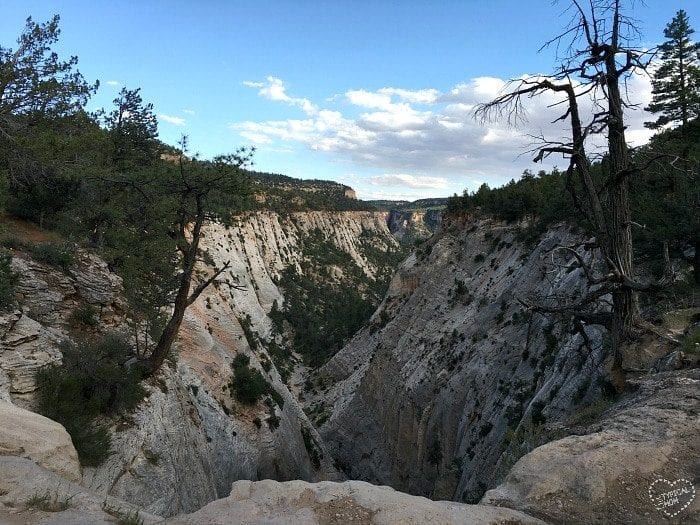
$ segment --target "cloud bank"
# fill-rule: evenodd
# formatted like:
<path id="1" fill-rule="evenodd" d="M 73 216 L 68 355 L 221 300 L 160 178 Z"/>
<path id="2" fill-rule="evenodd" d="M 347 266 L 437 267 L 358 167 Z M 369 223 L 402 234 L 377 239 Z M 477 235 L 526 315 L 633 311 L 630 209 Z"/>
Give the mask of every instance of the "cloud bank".
<path id="1" fill-rule="evenodd" d="M 302 97 L 290 96 L 282 79 L 270 76 L 263 82 L 244 82 L 245 86 L 256 89 L 260 97 L 301 110 L 300 118 L 239 122 L 231 125 L 243 138 L 259 146 L 277 147 L 295 145 L 351 164 L 384 173 L 367 178 L 368 185 L 428 190 L 431 195 L 452 193 L 443 190 L 458 183 L 472 187 L 484 180 L 495 186 L 517 176 L 526 168 L 541 169 L 531 163 L 533 155 L 528 153 L 537 137 L 544 136 L 551 140 L 564 140 L 568 135 L 565 122 L 552 123 L 564 112 L 557 94 L 549 93 L 523 100 L 528 118 L 515 129 L 503 121 L 481 123 L 474 119 L 473 110 L 477 104 L 491 100 L 508 87 L 506 80 L 493 77 L 479 77 L 456 85 L 444 92 L 434 88 L 414 90 L 392 87 L 375 90 L 354 89 L 317 103 Z M 640 109 L 627 111 L 626 117 L 628 141 L 633 145 L 644 144 L 651 134 L 642 124 L 650 116 Z M 627 90 L 631 101 L 644 108 L 652 96 L 649 78 L 635 75 L 628 83 Z M 547 169 L 555 165 L 566 167 L 568 159 L 551 157 L 541 168 Z"/>
<path id="2" fill-rule="evenodd" d="M 183 118 L 175 116 L 171 116 L 166 114 L 158 114 L 158 118 L 163 121 L 176 126 L 185 126 L 187 121 Z"/>

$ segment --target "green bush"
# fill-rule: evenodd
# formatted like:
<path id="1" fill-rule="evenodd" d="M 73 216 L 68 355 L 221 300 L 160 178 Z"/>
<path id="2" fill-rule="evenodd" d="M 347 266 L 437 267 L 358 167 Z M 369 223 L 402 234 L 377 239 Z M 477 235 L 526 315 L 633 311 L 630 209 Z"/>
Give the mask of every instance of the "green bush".
<path id="1" fill-rule="evenodd" d="M 272 390 L 270 386 L 260 372 L 256 369 L 249 368 L 250 358 L 244 354 L 238 353 L 233 360 L 232 365 L 234 375 L 230 387 L 231 393 L 236 400 L 242 403 L 250 405 L 255 403 Z"/>
<path id="2" fill-rule="evenodd" d="M 687 335 L 684 339 L 681 344 L 682 351 L 689 353 L 700 353 L 700 328 L 696 328 Z"/>
<path id="3" fill-rule="evenodd" d="M 14 289 L 19 277 L 16 273 L 12 271 L 10 264 L 12 257 L 9 255 L 0 255 L 0 309 L 7 309 L 14 303 Z"/>
<path id="4" fill-rule="evenodd" d="M 531 417 L 533 425 L 537 426 L 545 423 L 547 418 L 543 415 L 543 411 L 546 405 L 545 401 L 537 401 L 532 404 L 531 413 Z"/>
<path id="5" fill-rule="evenodd" d="M 96 327 L 99 323 L 99 314 L 96 308 L 92 305 L 86 303 L 82 304 L 71 313 L 68 320 L 71 325 L 78 327 Z"/>
<path id="6" fill-rule="evenodd" d="M 321 460 L 323 457 L 322 453 L 319 451 L 316 443 L 309 429 L 303 426 L 302 425 L 301 430 L 304 443 L 306 449 L 310 460 L 314 467 L 318 469 L 321 465 Z"/>
<path id="7" fill-rule="evenodd" d="M 74 261 L 74 254 L 67 244 L 62 244 L 50 242 L 35 245 L 31 250 L 35 259 L 60 269 L 66 271 L 71 267 Z"/>
<path id="8" fill-rule="evenodd" d="M 38 389 L 37 406 L 38 412 L 62 424 L 70 434 L 83 466 L 98 466 L 110 455 L 111 440 L 107 426 L 100 420 L 104 417 L 126 412 L 136 407 L 147 393 L 140 382 L 142 377 L 137 367 L 128 368 L 124 366 L 130 355 L 131 348 L 125 340 L 115 335 L 107 335 L 95 341 L 85 341 L 75 345 L 68 343 L 62 344 L 63 363 L 50 365 L 39 370 L 36 375 Z"/>
<path id="9" fill-rule="evenodd" d="M 429 446 L 427 450 L 427 459 L 430 464 L 434 465 L 438 465 L 441 463 L 443 456 L 442 447 L 440 441 L 436 439 Z"/>

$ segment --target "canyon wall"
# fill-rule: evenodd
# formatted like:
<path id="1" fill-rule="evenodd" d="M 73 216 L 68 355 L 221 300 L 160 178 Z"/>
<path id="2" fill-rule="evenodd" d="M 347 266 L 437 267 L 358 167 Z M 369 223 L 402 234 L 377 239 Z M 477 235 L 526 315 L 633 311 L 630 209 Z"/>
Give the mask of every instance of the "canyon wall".
<path id="1" fill-rule="evenodd" d="M 398 246 L 386 225 L 386 213 L 356 212 L 301 212 L 284 215 L 261 211 L 235 217 L 230 227 L 212 223 L 206 231 L 202 246 L 217 267 L 229 261 L 230 267 L 216 285 L 210 286 L 188 310 L 175 348 L 177 356 L 148 386 L 149 395 L 133 413 L 120 417 L 112 423 L 113 454 L 98 468 L 83 468 L 83 483 L 92 490 L 120 497 L 156 514 L 169 515 L 196 510 L 208 502 L 227 495 L 232 482 L 238 479 L 316 480 L 342 478 L 295 396 L 282 380 L 264 346 L 271 340 L 271 322 L 267 315 L 274 301 L 284 303 L 283 291 L 275 284 L 284 268 L 292 266 L 304 274 L 310 236 L 321 238 L 349 256 L 366 280 L 373 280 L 380 269 L 366 255 L 368 240 L 377 250 Z M 75 265 L 67 273 L 38 262 L 22 250 L 13 252 L 12 266 L 21 276 L 18 286 L 19 310 L 0 316 L 0 397 L 31 409 L 35 387 L 33 373 L 43 365 L 61 360 L 60 342 L 91 334 L 76 333 L 69 320 L 71 313 L 86 302 L 97 309 L 102 330 L 127 331 L 128 307 L 121 296 L 121 282 L 97 257 L 81 252 Z M 260 371 L 280 399 L 250 406 L 237 402 L 231 394 L 232 359 L 241 352 L 250 357 L 250 366 Z M 204 276 L 213 270 L 202 266 Z"/>
<path id="2" fill-rule="evenodd" d="M 520 239 L 522 229 L 483 219 L 467 224 L 444 225 L 441 232 L 420 246 L 399 268 L 384 301 L 366 327 L 317 374 L 316 382 L 329 386 L 309 402 L 322 405 L 329 415 L 320 430 L 330 451 L 349 477 L 392 486 L 410 493 L 476 503 L 486 489 L 495 486 L 518 456 L 518 449 L 525 436 L 542 431 L 542 423 L 564 417 L 599 396 L 605 385 L 604 347 L 607 343 L 599 328 L 591 326 L 577 328 L 554 318 L 525 311 L 520 301 L 532 300 L 534 292 L 566 301 L 585 291 L 585 279 L 573 256 L 555 248 L 582 240 L 563 225 L 549 230 L 531 246 Z M 580 248 L 581 257 L 590 262 L 593 254 Z"/>

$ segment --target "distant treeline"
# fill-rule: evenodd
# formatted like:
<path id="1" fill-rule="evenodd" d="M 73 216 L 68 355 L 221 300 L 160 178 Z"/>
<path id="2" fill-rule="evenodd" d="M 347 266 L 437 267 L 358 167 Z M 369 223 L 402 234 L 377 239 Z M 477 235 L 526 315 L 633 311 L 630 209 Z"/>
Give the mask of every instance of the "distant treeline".
<path id="1" fill-rule="evenodd" d="M 638 254 L 650 256 L 661 253 L 659 246 L 665 242 L 679 255 L 692 245 L 697 249 L 700 239 L 700 185 L 698 179 L 700 164 L 700 118 L 688 123 L 686 130 L 674 129 L 662 131 L 654 136 L 647 145 L 633 150 L 635 172 L 630 175 L 630 188 L 632 212 L 635 222 L 633 232 Z M 453 217 L 473 213 L 483 213 L 507 222 L 514 222 L 526 219 L 531 233 L 536 235 L 553 223 L 564 221 L 589 230 L 583 214 L 568 188 L 566 172 L 555 169 L 551 172 L 539 171 L 536 175 L 526 169 L 521 178 L 498 188 L 491 188 L 485 183 L 475 192 L 465 190 L 463 194 L 450 197 L 447 203 L 446 214 Z M 604 158 L 592 166 L 597 183 L 607 169 L 607 162 Z M 604 198 L 607 188 L 599 183 L 598 190 Z"/>

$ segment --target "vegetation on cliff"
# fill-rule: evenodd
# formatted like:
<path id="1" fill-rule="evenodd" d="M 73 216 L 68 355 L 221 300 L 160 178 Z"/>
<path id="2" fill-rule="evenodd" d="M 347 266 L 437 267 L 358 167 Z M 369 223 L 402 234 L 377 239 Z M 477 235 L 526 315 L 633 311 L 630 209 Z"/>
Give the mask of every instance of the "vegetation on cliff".
<path id="1" fill-rule="evenodd" d="M 680 133 L 673 130 L 665 131 L 648 145 L 634 151 L 626 142 L 625 110 L 629 105 L 622 91 L 626 78 L 635 73 L 641 74 L 649 67 L 651 55 L 634 47 L 628 36 L 637 29 L 619 0 L 610 2 L 600 0 L 582 9 L 577 3 L 572 22 L 565 31 L 547 44 L 567 44 L 567 52 L 551 76 L 514 80 L 504 94 L 477 108 L 476 115 L 485 120 L 503 118 L 514 124 L 525 118 L 522 102 L 523 98 L 551 94 L 560 96 L 564 110 L 559 120 L 567 123 L 571 137 L 562 142 L 539 138 L 533 149 L 535 163 L 555 154 L 561 154 L 570 162 L 565 172 L 541 173 L 536 178 L 527 172 L 523 179 L 493 192 L 485 185 L 476 193 L 453 198 L 447 208 L 454 213 L 479 206 L 510 222 L 536 213 L 540 226 L 555 220 L 574 220 L 593 235 L 592 245 L 601 253 L 604 268 L 592 269 L 575 252 L 576 246 L 558 247 L 575 255 L 592 288 L 579 298 L 543 297 L 528 304 L 528 309 L 545 313 L 570 315 L 577 321 L 605 326 L 612 338 L 612 351 L 617 369 L 621 366 L 620 343 L 645 329 L 639 310 L 639 293 L 656 293 L 673 282 L 668 250 L 669 242 L 681 253 L 688 244 L 694 244 L 697 264 L 697 237 L 698 123 L 687 120 L 690 106 L 681 112 L 681 116 L 669 117 L 670 105 L 654 104 L 652 110 L 666 112 L 665 122 L 682 121 Z M 667 43 L 666 62 L 656 73 L 654 93 L 657 100 L 675 100 L 676 106 L 693 99 L 700 88 L 700 84 L 690 81 L 676 93 L 670 93 L 666 76 L 673 76 L 673 61 L 697 63 L 697 55 L 687 51 L 696 47 L 686 42 L 685 51 L 673 53 L 680 48 Z M 652 244 L 664 263 L 661 274 L 652 279 L 635 271 L 635 227 L 640 227 L 646 243 L 646 256 Z M 605 135 L 606 146 L 602 156 L 594 154 L 593 138 Z M 600 308 L 603 295 L 612 297 L 612 308 Z M 669 232 L 668 224 L 682 224 L 675 233 Z M 696 282 L 700 269 L 695 265 Z"/>
<path id="2" fill-rule="evenodd" d="M 373 234 L 364 229 L 360 237 L 363 252 L 369 263 L 377 271 L 374 278 L 367 276 L 348 254 L 338 248 L 319 231 L 312 231 L 304 242 L 304 253 L 308 256 L 303 274 L 291 266 L 285 269 L 278 284 L 285 294 L 285 302 L 282 309 L 274 308 L 270 315 L 278 333 L 285 333 L 285 321 L 291 329 L 294 349 L 302 354 L 308 364 L 315 367 L 321 365 L 336 353 L 369 318 L 382 299 L 394 270 L 406 253 L 402 247 L 383 247 Z"/>

